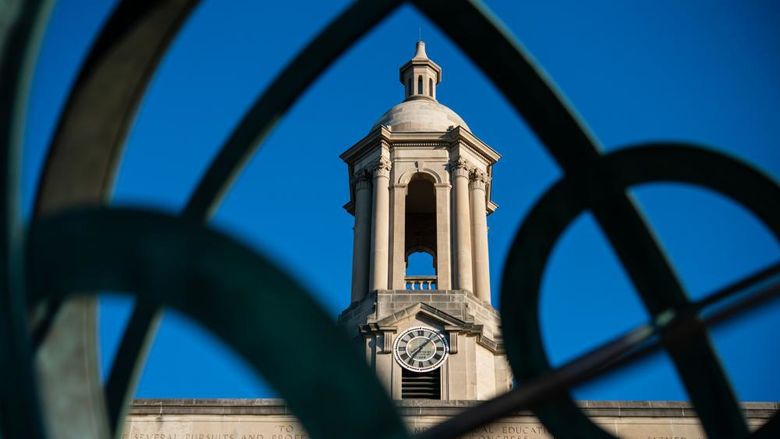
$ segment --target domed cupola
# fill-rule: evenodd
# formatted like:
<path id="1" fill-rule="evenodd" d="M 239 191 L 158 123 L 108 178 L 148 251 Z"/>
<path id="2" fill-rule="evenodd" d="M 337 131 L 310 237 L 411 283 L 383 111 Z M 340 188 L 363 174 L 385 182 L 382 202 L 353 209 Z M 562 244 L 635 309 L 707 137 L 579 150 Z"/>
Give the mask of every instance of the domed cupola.
<path id="1" fill-rule="evenodd" d="M 458 126 L 469 129 L 464 120 L 454 111 L 438 102 L 436 98 L 436 87 L 441 82 L 442 74 L 442 68 L 427 57 L 424 41 L 417 41 L 415 56 L 400 68 L 400 79 L 405 88 L 405 100 L 393 107 L 380 117 L 370 130 L 372 131 L 381 125 L 394 132 L 446 132 Z"/>

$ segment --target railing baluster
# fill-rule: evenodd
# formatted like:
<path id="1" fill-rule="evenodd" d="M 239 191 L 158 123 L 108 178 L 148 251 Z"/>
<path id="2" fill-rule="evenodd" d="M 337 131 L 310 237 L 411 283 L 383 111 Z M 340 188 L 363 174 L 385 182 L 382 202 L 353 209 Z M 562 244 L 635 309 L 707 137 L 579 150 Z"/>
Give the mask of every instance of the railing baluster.
<path id="1" fill-rule="evenodd" d="M 437 289 L 438 284 L 436 276 L 408 276 L 405 278 L 404 287 L 405 289 L 411 291 L 432 291 Z"/>

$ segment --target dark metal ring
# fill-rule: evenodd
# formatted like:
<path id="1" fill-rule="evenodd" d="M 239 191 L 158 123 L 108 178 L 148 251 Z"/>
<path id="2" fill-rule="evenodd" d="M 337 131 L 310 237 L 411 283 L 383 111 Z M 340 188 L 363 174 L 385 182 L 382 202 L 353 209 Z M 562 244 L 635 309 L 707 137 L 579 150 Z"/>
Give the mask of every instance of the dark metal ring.
<path id="1" fill-rule="evenodd" d="M 719 153 L 684 144 L 656 143 L 621 150 L 602 156 L 586 170 L 565 176 L 552 187 L 532 209 L 514 239 L 503 274 L 501 294 L 501 312 L 506 348 L 513 372 L 519 381 L 530 380 L 549 372 L 552 368 L 543 345 L 538 315 L 541 278 L 554 245 L 565 230 L 579 214 L 601 203 L 609 202 L 609 197 L 634 185 L 661 181 L 687 183 L 711 189 L 737 202 L 759 218 L 780 241 L 780 189 L 774 181 L 745 164 Z M 535 412 L 556 437 L 613 437 L 589 420 L 568 393 L 535 407 Z M 693 369 L 702 365 L 689 364 Z"/>

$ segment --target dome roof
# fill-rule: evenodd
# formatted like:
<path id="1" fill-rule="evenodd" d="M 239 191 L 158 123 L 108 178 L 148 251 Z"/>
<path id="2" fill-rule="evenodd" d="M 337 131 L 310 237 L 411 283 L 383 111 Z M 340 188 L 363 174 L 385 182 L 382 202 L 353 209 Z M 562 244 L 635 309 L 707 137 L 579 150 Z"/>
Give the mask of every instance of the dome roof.
<path id="1" fill-rule="evenodd" d="M 460 116 L 449 108 L 432 99 L 421 97 L 409 99 L 391 108 L 372 126 L 371 131 L 381 125 L 387 126 L 391 131 L 398 132 L 442 132 L 447 131 L 452 127 L 458 125 L 470 130 L 468 126 Z"/>

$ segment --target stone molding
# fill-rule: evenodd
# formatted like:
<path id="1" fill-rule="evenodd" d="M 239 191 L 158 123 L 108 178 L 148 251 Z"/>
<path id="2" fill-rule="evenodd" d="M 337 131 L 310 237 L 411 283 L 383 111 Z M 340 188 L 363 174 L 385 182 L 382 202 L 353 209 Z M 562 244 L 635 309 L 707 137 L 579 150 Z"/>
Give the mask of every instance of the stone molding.
<path id="1" fill-rule="evenodd" d="M 368 160 L 376 160 L 377 147 L 382 150 L 385 156 L 388 152 L 392 155 L 395 148 L 402 149 L 406 147 L 425 147 L 437 149 L 442 148 L 449 150 L 450 158 L 457 154 L 457 149 L 463 147 L 468 149 L 487 165 L 488 177 L 492 172 L 492 166 L 501 156 L 467 129 L 459 126 L 445 132 L 392 132 L 383 126 L 378 126 L 339 156 L 346 162 L 351 174 L 359 167 L 364 167 L 366 162 L 372 163 Z M 486 186 L 487 211 L 488 215 L 494 212 L 499 207 L 491 198 L 491 186 L 488 182 Z M 343 206 L 349 213 L 354 214 L 354 189 L 350 193 L 350 200 Z M 451 179 L 455 176 L 447 164 Z"/>
<path id="2" fill-rule="evenodd" d="M 476 337 L 476 342 L 494 354 L 499 355 L 505 355 L 503 344 L 500 339 L 494 339 L 486 335 L 483 324 L 478 324 L 471 320 L 461 320 L 433 306 L 423 302 L 418 302 L 379 320 L 371 321 L 359 326 L 359 332 L 364 336 L 370 336 L 381 335 L 385 337 L 385 343 L 388 343 L 387 337 L 396 331 L 396 324 L 401 321 L 419 314 L 438 322 L 449 335 L 459 334 Z M 385 346 L 381 350 L 383 354 L 391 351 Z M 457 350 L 457 343 L 454 348 Z"/>
<path id="3" fill-rule="evenodd" d="M 407 147 L 423 147 L 444 148 L 448 148 L 451 144 L 450 142 L 438 141 L 432 141 L 428 142 L 422 141 L 418 142 L 411 141 L 407 142 L 393 142 L 393 147 L 398 147 L 402 148 Z"/>
<path id="4" fill-rule="evenodd" d="M 383 143 L 392 149 L 396 145 L 402 147 L 414 144 L 425 144 L 435 147 L 452 147 L 460 142 L 464 144 L 490 164 L 494 163 L 500 159 L 501 155 L 465 128 L 458 126 L 446 132 L 424 132 L 420 133 L 410 132 L 393 133 L 383 126 L 379 126 L 373 130 L 339 156 L 347 163 L 353 163 L 357 161 L 379 143 Z"/>
<path id="5" fill-rule="evenodd" d="M 204 415 L 294 415 L 283 399 L 137 399 L 133 401 L 129 410 L 129 416 Z M 595 401 L 583 400 L 576 403 L 590 417 L 667 417 L 696 418 L 695 408 L 687 402 L 669 401 Z M 484 401 L 444 400 L 400 400 L 394 402 L 402 416 L 454 416 L 466 409 L 478 405 Z M 742 406 L 746 419 L 769 419 L 780 410 L 780 402 L 743 402 Z M 508 416 L 534 416 L 530 411 L 517 411 Z"/>
<path id="6" fill-rule="evenodd" d="M 396 177 L 396 184 L 400 185 L 407 186 L 413 177 L 417 174 L 424 174 L 430 177 L 434 180 L 434 186 L 443 184 L 442 176 L 435 170 L 429 167 L 426 167 L 424 162 L 422 163 L 418 161 L 417 165 L 414 169 L 409 169 L 401 175 Z M 397 166 L 397 171 L 401 166 Z"/>

